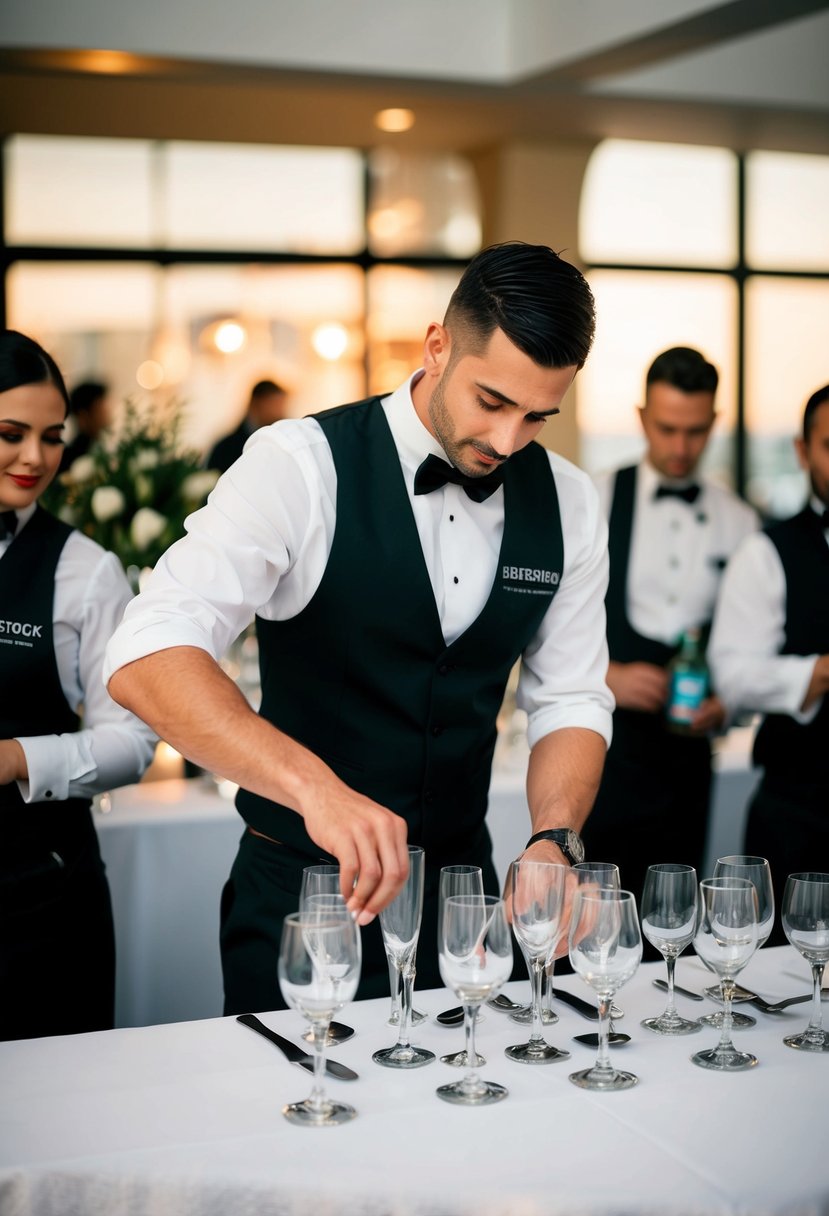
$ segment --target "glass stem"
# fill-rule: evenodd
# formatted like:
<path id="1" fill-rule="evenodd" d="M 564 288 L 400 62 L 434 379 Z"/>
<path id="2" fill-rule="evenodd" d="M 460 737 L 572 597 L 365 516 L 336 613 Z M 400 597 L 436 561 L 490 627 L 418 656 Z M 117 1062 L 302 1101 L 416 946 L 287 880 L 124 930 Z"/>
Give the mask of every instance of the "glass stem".
<path id="1" fill-rule="evenodd" d="M 605 1072 L 611 1072 L 613 1069 L 610 1061 L 608 1036 L 610 1023 L 610 1010 L 612 1002 L 612 997 L 599 995 L 598 1002 L 599 1021 L 598 1026 L 598 1050 L 595 1069 Z"/>
<path id="2" fill-rule="evenodd" d="M 530 975 L 532 987 L 532 1026 L 530 1038 L 530 1042 L 537 1042 L 543 1039 L 542 1005 L 544 974 L 544 961 L 542 957 L 530 960 Z"/>
<path id="3" fill-rule="evenodd" d="M 398 1047 L 410 1048 L 410 1038 L 413 995 L 413 987 L 415 976 L 415 967 L 410 963 L 404 963 L 400 969 L 402 982 L 399 1018 Z"/>
<path id="4" fill-rule="evenodd" d="M 389 973 L 391 1001 L 390 1021 L 394 1022 L 396 1019 L 399 1024 L 400 1008 L 401 973 L 395 961 L 391 956 L 387 955 L 387 960 Z"/>
<path id="5" fill-rule="evenodd" d="M 815 962 L 811 964 L 813 983 L 813 994 L 811 1015 L 808 1030 L 822 1032 L 822 1024 L 821 988 L 825 964 L 821 962 Z"/>
<path id="6" fill-rule="evenodd" d="M 667 970 L 667 982 L 668 988 L 666 1008 L 663 1015 L 674 1019 L 677 1015 L 675 1000 L 674 975 L 677 960 L 675 954 L 667 954 L 665 958 Z"/>
<path id="7" fill-rule="evenodd" d="M 543 1001 L 543 1009 L 551 1011 L 552 1009 L 553 977 L 555 962 L 555 958 L 551 958 L 545 968 L 544 996 Z"/>
<path id="8" fill-rule="evenodd" d="M 733 979 L 722 979 L 721 984 L 721 995 L 723 1003 L 721 1037 L 717 1050 L 721 1053 L 735 1050 L 731 1039 L 732 1027 L 732 999 L 736 985 Z"/>
<path id="9" fill-rule="evenodd" d="M 314 1066 L 312 1091 L 307 1103 L 317 1112 L 322 1111 L 326 1102 L 324 1090 L 325 1062 L 325 1051 L 328 1029 L 328 1022 L 313 1021 L 312 1027 L 314 1054 Z"/>
<path id="10" fill-rule="evenodd" d="M 464 1005 L 464 1021 L 465 1045 L 467 1064 L 467 1070 L 462 1085 L 467 1089 L 477 1089 L 479 1085 L 479 1080 L 476 1068 L 477 1054 L 475 1044 L 475 1026 L 477 1019 L 479 1004 Z"/>

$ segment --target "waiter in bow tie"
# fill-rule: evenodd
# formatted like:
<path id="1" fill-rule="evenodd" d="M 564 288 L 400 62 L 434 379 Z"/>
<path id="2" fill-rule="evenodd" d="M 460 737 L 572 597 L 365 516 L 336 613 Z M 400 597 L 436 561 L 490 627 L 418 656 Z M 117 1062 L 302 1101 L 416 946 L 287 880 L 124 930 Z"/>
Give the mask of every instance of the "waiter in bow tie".
<path id="1" fill-rule="evenodd" d="M 640 895 L 649 864 L 670 861 L 696 866 L 699 874 L 704 852 L 711 780 L 710 732 L 720 729 L 726 716 L 717 695 L 709 695 L 696 712 L 688 735 L 669 732 L 665 712 L 669 689 L 667 666 L 687 629 L 699 629 L 705 637 L 711 621 L 722 572 L 737 545 L 759 522 L 753 509 L 724 488 L 697 475 L 714 423 L 718 370 L 696 350 L 680 346 L 661 352 L 647 371 L 644 403 L 639 410 L 646 446 L 640 463 L 597 478 L 597 486 L 609 524 L 610 574 L 607 602 L 610 661 L 608 681 L 616 699 L 614 734 L 598 798 L 584 837 L 591 856 L 619 864 L 623 886 Z"/>
<path id="2" fill-rule="evenodd" d="M 428 325 L 421 368 L 393 393 L 260 429 L 188 525 L 188 535 L 165 555 L 109 646 L 110 691 L 195 762 L 240 784 L 237 807 L 247 826 L 222 899 L 221 935 L 226 1013 L 278 1008 L 277 961 L 282 918 L 297 907 L 302 868 L 321 859 L 340 862 L 343 893 L 364 931 L 362 997 L 388 993 L 388 971 L 376 916 L 395 896 L 408 873 L 407 842 L 426 847 L 426 897 L 416 965 L 421 986 L 438 986 L 436 913 L 439 867 L 457 862 L 481 865 L 488 891 L 498 890 L 485 818 L 498 712 L 511 668 L 522 660 L 518 699 L 529 715 L 529 856 L 561 864 L 581 857 L 580 828 L 593 802 L 610 733 L 612 700 L 605 682 L 606 528 L 591 481 L 570 463 L 535 442 L 546 421 L 557 413 L 593 342 L 595 304 L 583 275 L 549 249 L 515 242 L 486 249 L 469 264 L 441 321 Z M 263 702 L 255 715 L 216 661 L 255 614 L 260 652 Z"/>

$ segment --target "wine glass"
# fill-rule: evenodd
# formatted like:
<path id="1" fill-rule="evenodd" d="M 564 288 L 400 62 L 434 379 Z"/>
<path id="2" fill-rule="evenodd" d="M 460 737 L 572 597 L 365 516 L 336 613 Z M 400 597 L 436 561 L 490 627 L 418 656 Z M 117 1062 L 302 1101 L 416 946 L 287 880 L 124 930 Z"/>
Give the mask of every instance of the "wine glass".
<path id="1" fill-rule="evenodd" d="M 386 1024 L 393 1027 L 400 1027 L 402 976 L 398 968 L 392 953 L 386 948 L 387 963 L 389 972 L 390 994 L 390 1011 Z M 428 1015 L 412 1007 L 411 1014 L 411 1027 L 417 1026 L 427 1020 Z"/>
<path id="2" fill-rule="evenodd" d="M 717 859 L 712 877 L 726 877 L 730 876 L 747 878 L 754 882 L 758 896 L 758 949 L 765 943 L 771 932 L 774 923 L 775 905 L 770 866 L 765 858 L 753 855 L 729 855 Z M 752 999 L 757 994 L 736 984 L 732 999 L 733 1003 Z M 742 1022 L 743 1014 L 738 1017 L 731 1011 L 735 1026 L 755 1024 L 755 1019 L 749 1018 Z M 716 987 L 705 989 L 706 995 L 718 1000 L 720 988 Z M 716 1019 L 722 1014 L 712 1016 Z"/>
<path id="3" fill-rule="evenodd" d="M 641 920 L 643 935 L 662 954 L 667 966 L 668 997 L 665 1009 L 659 1016 L 646 1018 L 641 1023 L 643 1027 L 661 1035 L 683 1035 L 698 1032 L 701 1028 L 700 1022 L 681 1017 L 675 1007 L 674 975 L 677 958 L 694 938 L 698 913 L 698 892 L 696 871 L 692 866 L 672 863 L 651 864 L 647 870 L 642 895 Z"/>
<path id="4" fill-rule="evenodd" d="M 509 978 L 512 967 L 512 948 L 510 930 L 503 901 L 497 897 L 488 895 L 449 896 L 444 904 L 440 929 L 439 966 L 443 981 L 456 995 L 463 1006 L 468 1070 L 462 1079 L 455 1083 L 441 1086 L 436 1091 L 439 1097 L 447 1102 L 464 1105 L 486 1105 L 502 1100 L 508 1092 L 503 1085 L 482 1080 L 477 1070 L 474 1037 L 476 1014 L 482 1003 L 495 995 Z"/>
<path id="5" fill-rule="evenodd" d="M 814 989 L 811 1017 L 806 1030 L 796 1035 L 786 1036 L 782 1041 L 789 1047 L 809 1051 L 829 1051 L 829 1035 L 822 1026 L 821 992 L 822 976 L 829 957 L 829 873 L 813 872 L 802 872 L 788 876 L 783 896 L 782 921 L 785 934 L 791 945 L 801 953 L 811 967 Z"/>
<path id="6" fill-rule="evenodd" d="M 443 910 L 446 899 L 458 895 L 483 895 L 483 879 L 481 866 L 461 865 L 442 866 L 440 873 L 439 883 L 438 934 L 442 922 Z M 441 1061 L 454 1067 L 468 1067 L 468 1061 L 466 1049 L 442 1056 Z M 483 1066 L 487 1061 L 478 1053 L 475 1060 L 476 1067 Z"/>
<path id="7" fill-rule="evenodd" d="M 695 1064 L 708 1069 L 730 1072 L 744 1070 L 755 1065 L 758 1059 L 750 1053 L 738 1051 L 731 1041 L 731 997 L 735 984 L 735 977 L 750 960 L 757 948 L 758 902 L 755 884 L 749 879 L 729 876 L 706 879 L 700 883 L 700 914 L 694 942 L 696 953 L 720 978 L 721 998 L 723 1003 L 721 1037 L 717 1047 L 694 1054 L 691 1058 Z"/>
<path id="8" fill-rule="evenodd" d="M 573 969 L 597 992 L 599 1019 L 598 1055 L 593 1067 L 570 1074 L 569 1078 L 575 1085 L 589 1090 L 608 1091 L 628 1089 L 639 1083 L 636 1074 L 615 1069 L 609 1058 L 608 1037 L 612 996 L 636 974 L 642 955 L 642 942 L 635 898 L 631 892 L 586 883 L 575 890 L 570 924 L 569 955 Z"/>
<path id="9" fill-rule="evenodd" d="M 301 883 L 299 905 L 299 912 L 307 911 L 310 900 L 317 901 L 324 896 L 335 902 L 339 901 L 344 909 L 346 901 L 341 892 L 339 864 L 318 864 L 303 868 Z M 338 1021 L 332 1021 L 328 1026 L 325 1047 L 329 1048 L 350 1039 L 355 1033 L 353 1028 Z M 302 1037 L 306 1042 L 313 1043 L 313 1030 L 309 1029 Z"/>
<path id="10" fill-rule="evenodd" d="M 401 1001 L 397 1043 L 392 1047 L 375 1051 L 372 1058 L 376 1064 L 397 1069 L 411 1069 L 431 1063 L 436 1057 L 431 1051 L 413 1046 L 410 1042 L 413 985 L 415 977 L 415 958 L 422 913 L 425 875 L 425 855 L 423 847 L 408 845 L 409 870 L 407 879 L 396 898 L 379 913 L 385 948 L 388 956 L 393 958 L 402 983 Z"/>
<path id="11" fill-rule="evenodd" d="M 282 1113 L 289 1121 L 307 1126 L 324 1126 L 341 1123 L 353 1118 L 356 1112 L 352 1106 L 328 1099 L 324 1090 L 326 1031 L 333 1014 L 353 998 L 359 981 L 361 958 L 361 942 L 358 928 L 346 910 L 336 909 L 292 913 L 283 921 L 278 968 L 280 988 L 287 1004 L 301 1012 L 312 1026 L 314 1052 L 314 1076 L 311 1094 L 307 1099 L 284 1106 Z"/>
<path id="12" fill-rule="evenodd" d="M 505 1048 L 506 1057 L 520 1062 L 535 1064 L 569 1058 L 569 1053 L 549 1044 L 543 1036 L 542 1004 L 546 965 L 556 946 L 563 905 L 568 866 L 522 858 L 511 863 L 509 880 L 513 931 L 525 957 L 532 985 L 532 1027 L 529 1042 Z"/>
<path id="13" fill-rule="evenodd" d="M 583 861 L 573 864 L 570 869 L 569 882 L 581 887 L 587 885 L 591 887 L 599 887 L 620 890 L 620 872 L 617 863 L 598 861 Z M 610 1045 L 630 1042 L 630 1036 L 617 1033 L 614 1028 L 614 1021 L 624 1017 L 624 1013 L 615 1003 L 611 1003 L 608 1041 Z M 580 1041 L 585 1042 L 589 1045 L 598 1047 L 598 1034 L 594 1036 L 580 1036 Z"/>

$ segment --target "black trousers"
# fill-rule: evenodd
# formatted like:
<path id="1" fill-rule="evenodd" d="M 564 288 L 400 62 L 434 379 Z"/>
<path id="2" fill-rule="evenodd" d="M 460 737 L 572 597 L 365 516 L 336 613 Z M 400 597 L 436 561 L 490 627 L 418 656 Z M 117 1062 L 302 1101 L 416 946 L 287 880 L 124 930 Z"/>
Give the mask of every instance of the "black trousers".
<path id="1" fill-rule="evenodd" d="M 787 942 L 781 919 L 786 879 L 791 874 L 806 871 L 829 872 L 829 790 L 800 782 L 793 776 L 766 772 L 749 805 L 744 840 L 745 853 L 764 857 L 769 861 L 775 900 L 775 921 L 767 945 L 781 945 Z"/>
<path id="2" fill-rule="evenodd" d="M 669 862 L 694 865 L 700 880 L 707 832 L 711 784 L 710 746 L 707 740 L 672 734 L 656 716 L 619 711 L 614 716 L 614 738 L 608 753 L 599 793 L 582 833 L 587 860 L 610 861 L 619 865 L 621 886 L 634 893 L 639 907 L 648 865 Z M 645 958 L 656 959 L 660 957 L 647 941 L 643 943 Z"/>
<path id="3" fill-rule="evenodd" d="M 240 841 L 238 852 L 222 894 L 220 939 L 224 988 L 224 1011 L 226 1015 L 287 1008 L 279 988 L 277 970 L 283 917 L 298 910 L 302 870 L 320 860 L 245 831 Z M 437 932 L 439 873 L 442 864 L 476 864 L 482 867 L 486 893 L 498 894 L 498 881 L 491 857 L 491 847 L 487 836 L 484 843 L 465 854 L 430 865 L 427 852 L 423 915 L 416 956 L 416 988 L 430 988 L 442 985 L 438 965 Z M 362 929 L 362 968 L 357 1000 L 390 995 L 389 971 L 379 922 L 379 917 Z"/>
<path id="4" fill-rule="evenodd" d="M 115 939 L 109 889 L 94 827 L 90 821 L 89 828 L 71 850 L 64 848 L 59 863 L 47 848 L 3 859 L 0 892 L 0 1039 L 6 1040 L 86 1032 L 114 1027 L 115 963 Z"/>

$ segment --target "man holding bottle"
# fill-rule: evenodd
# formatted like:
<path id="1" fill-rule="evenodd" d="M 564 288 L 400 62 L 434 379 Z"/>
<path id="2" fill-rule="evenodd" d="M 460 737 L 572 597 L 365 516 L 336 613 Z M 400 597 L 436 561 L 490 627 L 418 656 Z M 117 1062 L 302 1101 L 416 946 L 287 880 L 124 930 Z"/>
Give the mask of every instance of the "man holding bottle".
<path id="1" fill-rule="evenodd" d="M 659 354 L 647 372 L 644 404 L 639 411 L 647 447 L 641 462 L 595 479 L 609 523 L 610 577 L 607 599 L 610 662 L 607 681 L 616 698 L 613 736 L 598 797 L 584 835 L 588 855 L 619 864 L 623 886 L 640 896 L 647 866 L 671 860 L 702 867 L 711 783 L 710 733 L 723 726 L 725 714 L 719 698 L 704 687 L 704 647 L 723 569 L 740 541 L 759 526 L 755 512 L 732 493 L 695 475 L 715 422 L 716 368 L 694 349 L 678 346 Z"/>

